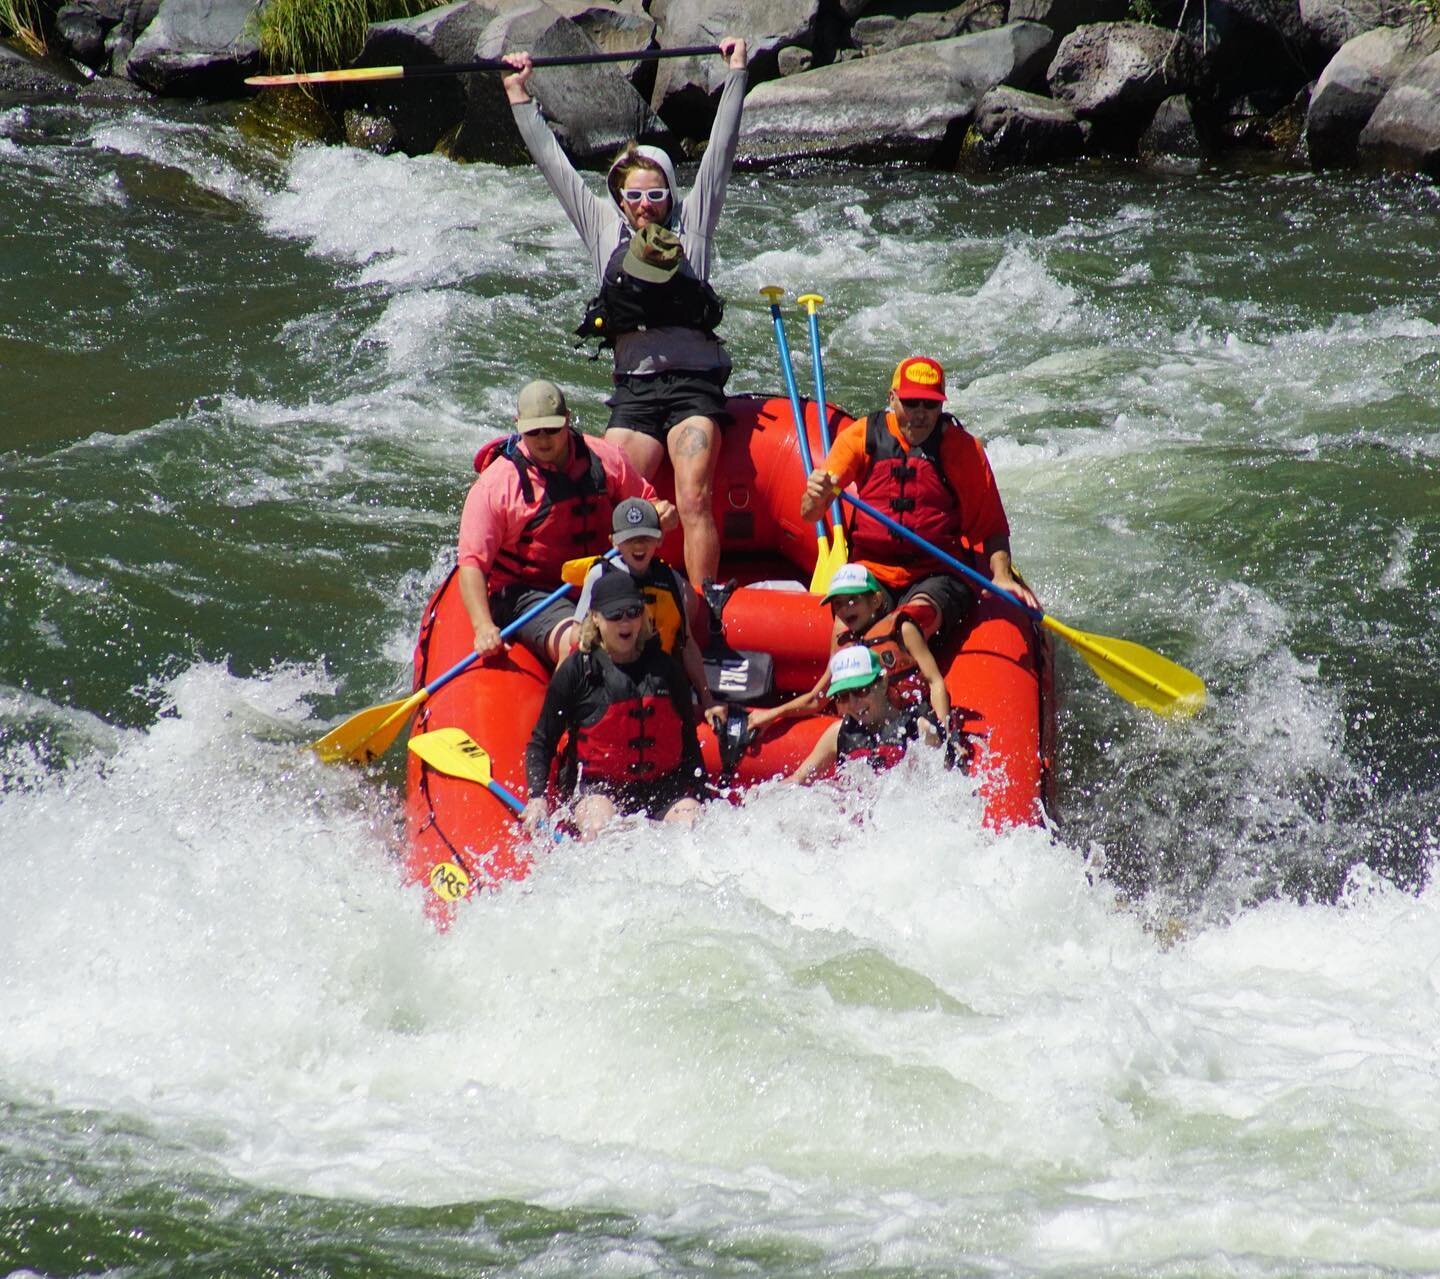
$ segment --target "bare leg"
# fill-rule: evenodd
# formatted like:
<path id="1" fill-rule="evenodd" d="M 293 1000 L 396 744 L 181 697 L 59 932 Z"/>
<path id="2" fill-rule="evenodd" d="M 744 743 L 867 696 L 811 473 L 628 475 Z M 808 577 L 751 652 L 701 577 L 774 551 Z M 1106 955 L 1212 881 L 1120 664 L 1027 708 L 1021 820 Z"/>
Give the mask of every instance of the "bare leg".
<path id="1" fill-rule="evenodd" d="M 546 653 L 552 668 L 556 667 L 576 650 L 579 637 L 579 624 L 571 617 L 559 623 L 548 635 L 546 641 Z"/>
<path id="2" fill-rule="evenodd" d="M 607 429 L 604 437 L 607 442 L 621 449 L 629 460 L 646 479 L 653 480 L 665 455 L 665 447 L 662 442 L 644 433 L 626 428 L 612 426 Z"/>
<path id="3" fill-rule="evenodd" d="M 605 825 L 615 817 L 617 811 L 613 802 L 605 795 L 596 793 L 583 796 L 574 804 L 574 820 L 579 829 L 579 838 L 583 841 L 593 840 Z"/>
<path id="4" fill-rule="evenodd" d="M 701 416 L 692 416 L 675 425 L 668 434 L 667 445 L 675 477 L 676 505 L 684 532 L 684 552 L 687 575 L 698 592 L 707 578 L 714 579 L 718 571 L 720 552 L 720 539 L 713 511 L 713 479 L 719 451 L 719 430 L 714 420 Z"/>
<path id="5" fill-rule="evenodd" d="M 693 826 L 700 811 L 700 803 L 694 798 L 686 797 L 675 802 L 666 812 L 662 820 L 666 823 L 670 823 Z"/>

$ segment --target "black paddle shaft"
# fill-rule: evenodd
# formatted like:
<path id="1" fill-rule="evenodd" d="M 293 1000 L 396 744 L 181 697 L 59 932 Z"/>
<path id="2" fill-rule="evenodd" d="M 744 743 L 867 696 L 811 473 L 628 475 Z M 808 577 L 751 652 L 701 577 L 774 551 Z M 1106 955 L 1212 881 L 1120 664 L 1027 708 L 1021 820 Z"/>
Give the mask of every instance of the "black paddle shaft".
<path id="1" fill-rule="evenodd" d="M 532 57 L 532 64 L 535 68 L 635 61 L 650 61 L 668 58 L 711 55 L 721 51 L 716 45 L 702 45 L 630 51 Z M 512 67 L 500 59 L 485 59 L 467 63 L 405 66 L 404 78 L 431 75 L 443 75 L 497 71 L 514 71 Z"/>

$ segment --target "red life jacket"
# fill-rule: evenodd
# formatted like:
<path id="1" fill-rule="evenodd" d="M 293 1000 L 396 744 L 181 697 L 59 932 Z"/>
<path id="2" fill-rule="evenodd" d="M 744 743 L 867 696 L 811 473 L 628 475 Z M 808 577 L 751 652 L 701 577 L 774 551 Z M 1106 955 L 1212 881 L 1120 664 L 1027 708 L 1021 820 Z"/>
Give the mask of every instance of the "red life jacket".
<path id="1" fill-rule="evenodd" d="M 475 456 L 475 471 L 482 472 L 502 457 L 516 467 L 523 499 L 528 506 L 535 502 L 535 480 L 541 484 L 539 506 L 522 529 L 515 545 L 499 549 L 486 583 L 494 591 L 517 583 L 547 589 L 560 582 L 562 566 L 569 560 L 592 554 L 609 540 L 613 508 L 603 464 L 578 430 L 571 429 L 573 455 L 587 460 L 586 471 L 579 477 L 538 465 L 518 447 L 521 436 L 513 435 L 488 442 Z"/>
<path id="2" fill-rule="evenodd" d="M 861 635 L 846 634 L 840 645 L 858 644 L 868 648 L 879 658 L 889 677 L 888 694 L 891 704 L 898 709 L 918 705 L 929 706 L 929 686 L 905 644 L 901 632 L 902 623 L 908 620 L 918 628 L 927 644 L 931 642 L 942 620 L 940 610 L 932 602 L 916 600 L 881 617 Z"/>
<path id="3" fill-rule="evenodd" d="M 887 413 L 880 411 L 866 418 L 866 452 L 870 464 L 857 485 L 859 497 L 944 552 L 968 561 L 962 535 L 962 515 L 958 496 L 941 467 L 941 439 L 947 429 L 961 429 L 955 419 L 945 414 L 925 441 L 906 452 L 887 426 Z M 852 558 L 914 570 L 916 577 L 949 570 L 910 541 L 859 510 L 853 510 L 848 533 Z"/>
<path id="4" fill-rule="evenodd" d="M 577 654 L 572 660 L 586 663 L 586 678 L 595 687 L 604 708 L 597 720 L 571 728 L 572 752 L 581 769 L 581 777 L 613 784 L 653 781 L 673 773 L 683 762 L 683 736 L 686 722 L 677 705 L 676 665 L 653 644 L 643 653 L 637 678 L 615 664 L 603 650 Z"/>
<path id="5" fill-rule="evenodd" d="M 905 755 L 910 742 L 919 739 L 919 711 L 912 707 L 891 718 L 878 729 L 867 729 L 855 718 L 846 716 L 841 722 L 837 738 L 837 758 L 840 762 L 851 760 L 867 760 L 876 771 L 883 771 L 896 765 Z"/>

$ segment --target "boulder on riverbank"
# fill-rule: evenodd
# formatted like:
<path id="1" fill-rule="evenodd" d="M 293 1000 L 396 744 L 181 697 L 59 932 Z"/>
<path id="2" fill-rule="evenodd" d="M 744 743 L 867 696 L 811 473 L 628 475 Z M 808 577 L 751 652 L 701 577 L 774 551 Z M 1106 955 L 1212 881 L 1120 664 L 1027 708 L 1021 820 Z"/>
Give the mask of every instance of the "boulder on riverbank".
<path id="1" fill-rule="evenodd" d="M 759 86 L 748 96 L 738 152 L 741 162 L 756 164 L 814 156 L 879 161 L 906 160 L 953 165 L 981 97 L 998 85 L 1026 88 L 1040 80 L 1053 36 L 1037 23 L 1016 23 L 991 31 L 920 45 L 906 46 L 887 53 L 821 67 Z"/>
<path id="2" fill-rule="evenodd" d="M 1429 55 L 1402 73 L 1383 98 L 1359 136 L 1357 151 L 1362 162 L 1375 167 L 1422 173 L 1440 179 L 1440 51 Z"/>
<path id="3" fill-rule="evenodd" d="M 1233 150 L 1262 149 L 1273 163 L 1321 166 L 1362 163 L 1431 172 L 1429 125 L 1440 91 L 1419 63 L 1440 47 L 1440 32 L 1417 0 L 1175 0 L 1145 0 L 1154 22 L 1126 21 L 1132 0 L 460 0 L 417 17 L 372 25 L 359 65 L 455 62 L 526 47 L 538 53 L 612 52 L 713 44 L 727 32 L 745 36 L 751 49 L 750 84 L 739 155 L 752 165 L 830 157 L 856 162 L 955 164 L 963 144 L 975 168 L 1060 161 L 1074 154 L 1077 124 L 1082 150 L 1184 171 L 1204 166 Z M 127 75 L 153 92 L 228 97 L 257 62 L 256 24 L 269 0 L 39 0 L 53 48 L 107 75 Z M 578 164 L 602 165 L 622 141 L 635 135 L 696 149 L 708 137 L 725 72 L 721 58 L 709 55 L 537 71 L 534 91 L 561 144 Z M 331 112 L 324 136 L 347 136 L 362 145 L 511 163 L 526 159 L 495 73 L 323 89 L 318 96 Z M 1001 86 L 1032 97 L 1000 96 L 980 115 L 981 100 Z"/>
<path id="4" fill-rule="evenodd" d="M 1433 28 L 1426 31 L 1407 26 L 1373 29 L 1346 42 L 1322 73 L 1310 97 L 1304 132 L 1310 162 L 1317 169 L 1352 163 L 1356 157 L 1359 137 L 1380 103 L 1400 76 L 1440 45 L 1440 33 Z"/>
<path id="5" fill-rule="evenodd" d="M 124 64 L 128 77 L 156 94 L 213 97 L 231 96 L 242 90 L 244 77 L 258 73 L 260 62 L 258 7 L 254 0 L 161 0 L 157 11 L 136 40 Z"/>
<path id="6" fill-rule="evenodd" d="M 507 163 L 524 162 L 528 157 L 514 124 L 498 73 L 483 73 L 346 87 L 334 95 L 344 111 L 370 121 L 363 133 L 389 139 L 372 121 L 383 116 L 393 127 L 395 144 L 410 154 L 426 153 L 441 145 L 456 158 Z M 542 56 L 594 53 L 598 50 L 577 24 L 549 6 L 530 0 L 464 0 L 417 17 L 372 25 L 358 65 L 464 63 L 525 49 Z M 611 63 L 585 66 L 537 68 L 531 82 L 532 93 L 566 150 L 580 162 L 604 160 L 631 137 L 661 138 L 665 129 L 625 75 L 626 63 Z"/>
<path id="7" fill-rule="evenodd" d="M 1076 158 L 1084 151 L 1087 130 L 1068 106 L 1045 96 L 1001 85 L 985 93 L 976 110 L 974 120 L 964 139 L 960 167 L 979 172 L 990 172 L 1011 167 L 1045 165 Z"/>

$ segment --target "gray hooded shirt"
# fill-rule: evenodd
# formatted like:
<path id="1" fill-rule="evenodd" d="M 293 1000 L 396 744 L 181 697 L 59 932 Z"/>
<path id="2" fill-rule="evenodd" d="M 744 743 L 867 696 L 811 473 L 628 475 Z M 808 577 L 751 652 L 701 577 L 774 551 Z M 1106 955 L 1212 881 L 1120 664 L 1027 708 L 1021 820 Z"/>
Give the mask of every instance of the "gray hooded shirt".
<path id="1" fill-rule="evenodd" d="M 677 205 L 673 168 L 663 164 L 671 188 L 673 213 L 667 225 L 679 235 L 689 267 L 704 281 L 709 276 L 713 233 L 723 207 L 727 183 L 735 153 L 747 79 L 744 67 L 728 71 L 709 143 L 696 174 L 694 186 Z M 581 178 L 562 151 L 534 101 L 511 105 L 515 122 L 539 170 L 587 247 L 597 281 L 602 283 L 604 270 L 629 227 L 615 203 L 597 196 Z M 669 371 L 728 371 L 732 364 L 722 342 L 692 328 L 656 328 L 620 335 L 615 346 L 615 376 L 652 375 Z"/>

